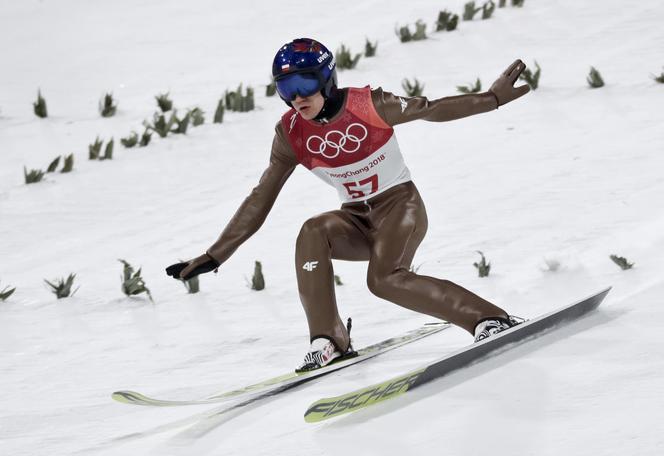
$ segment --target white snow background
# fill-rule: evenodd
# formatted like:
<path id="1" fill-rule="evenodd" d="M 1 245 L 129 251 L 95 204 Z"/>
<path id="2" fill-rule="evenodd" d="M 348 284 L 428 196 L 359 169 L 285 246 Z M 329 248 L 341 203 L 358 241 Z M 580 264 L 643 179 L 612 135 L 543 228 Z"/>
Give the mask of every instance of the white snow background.
<path id="1" fill-rule="evenodd" d="M 432 33 L 432 24 L 443 7 L 461 14 L 464 1 L 219 2 L 210 0 L 174 1 L 0 0 L 0 288 L 16 286 L 16 293 L 0 305 L 0 454 L 5 455 L 464 455 L 664 455 L 664 273 L 664 86 L 651 78 L 664 69 L 664 10 L 660 0 L 622 1 L 527 0 L 523 8 L 499 8 L 489 21 L 462 22 L 454 33 Z M 612 284 L 614 288 L 597 313 L 386 403 L 320 424 L 305 424 L 302 413 L 314 399 L 346 392 L 407 371 L 473 342 L 467 332 L 454 328 L 210 423 L 199 415 L 217 407 L 146 408 L 115 403 L 111 391 L 130 388 L 163 398 L 192 398 L 230 389 L 292 370 L 308 348 L 307 326 L 298 299 L 293 260 L 296 235 L 306 218 L 338 207 L 335 191 L 300 167 L 288 181 L 264 226 L 215 274 L 201 276 L 201 293 L 189 296 L 182 284 L 164 275 L 166 265 L 201 254 L 216 238 L 266 166 L 276 121 L 287 107 L 277 97 L 265 98 L 273 55 L 281 44 L 299 36 L 314 36 L 335 51 L 342 43 L 361 53 L 366 37 L 379 42 L 377 57 L 361 60 L 355 70 L 339 72 L 341 86 L 380 86 L 401 95 L 401 79 L 418 77 L 430 99 L 457 94 L 455 87 L 481 78 L 485 89 L 516 57 L 542 66 L 540 89 L 496 111 L 448 123 L 413 122 L 396 128 L 405 158 L 428 209 L 430 229 L 414 260 L 421 273 L 453 280 L 521 316 L 532 317 L 575 301 Z M 372 296 L 365 286 L 365 263 L 334 262 L 344 284 L 336 289 L 342 317 L 353 316 L 356 347 L 404 332 L 430 320 Z M 180 112 L 198 105 L 207 113 L 207 124 L 137 149 L 124 149 L 118 142 L 157 110 L 154 95 L 168 91 Z M 228 113 L 222 125 L 209 123 L 219 97 L 242 82 L 256 88 L 256 111 Z M 140 268 L 156 302 L 121 294 L 119 257 Z M 24 185 L 23 167 L 44 169 L 56 155 L 75 153 L 75 172 L 48 174 L 42 183 Z M 419 19 L 427 21 L 430 40 L 401 44 L 393 29 Z M 117 141 L 113 161 L 88 161 L 87 146 L 98 136 Z M 77 273 L 75 297 L 57 300 L 43 282 Z M 104 92 L 112 92 L 120 107 L 115 117 L 102 119 L 96 107 Z M 246 287 L 256 259 L 263 263 L 267 287 L 259 293 Z M 40 120 L 31 112 L 39 88 L 47 101 L 50 117 Z M 479 278 L 472 263 L 478 260 L 481 249 L 493 266 L 489 278 Z M 590 90 L 585 80 L 592 64 L 601 71 L 607 86 Z M 623 272 L 608 257 L 618 253 L 637 264 Z M 545 263 L 560 262 L 558 271 L 548 271 Z"/>

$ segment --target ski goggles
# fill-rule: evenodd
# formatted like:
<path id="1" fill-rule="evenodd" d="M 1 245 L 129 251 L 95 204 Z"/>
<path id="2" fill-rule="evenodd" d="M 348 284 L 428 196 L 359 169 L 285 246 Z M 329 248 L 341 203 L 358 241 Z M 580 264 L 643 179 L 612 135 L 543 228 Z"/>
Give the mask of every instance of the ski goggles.
<path id="1" fill-rule="evenodd" d="M 275 79 L 276 89 L 282 99 L 288 102 L 293 101 L 298 95 L 303 98 L 313 95 L 321 90 L 325 85 L 322 75 L 318 72 L 298 72 L 277 76 Z"/>

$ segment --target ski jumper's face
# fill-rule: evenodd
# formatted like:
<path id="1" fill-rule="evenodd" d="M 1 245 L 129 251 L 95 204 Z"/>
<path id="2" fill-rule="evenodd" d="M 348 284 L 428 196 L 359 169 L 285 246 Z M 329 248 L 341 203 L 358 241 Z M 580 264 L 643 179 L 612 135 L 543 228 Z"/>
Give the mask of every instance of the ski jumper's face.
<path id="1" fill-rule="evenodd" d="M 299 95 L 291 102 L 294 109 L 306 120 L 310 120 L 316 117 L 322 109 L 324 104 L 324 98 L 320 92 L 316 92 L 315 94 L 307 97 L 302 97 Z"/>

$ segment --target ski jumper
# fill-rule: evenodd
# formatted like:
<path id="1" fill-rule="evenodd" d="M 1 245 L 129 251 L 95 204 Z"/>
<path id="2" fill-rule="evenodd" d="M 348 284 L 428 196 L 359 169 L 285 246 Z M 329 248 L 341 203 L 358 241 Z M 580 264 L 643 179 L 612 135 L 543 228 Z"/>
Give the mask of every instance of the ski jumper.
<path id="1" fill-rule="evenodd" d="M 311 338 L 322 336 L 330 337 L 343 352 L 350 342 L 336 304 L 332 259 L 368 261 L 367 284 L 373 294 L 409 309 L 448 321 L 464 328 L 472 334 L 477 323 L 489 317 L 508 317 L 505 311 L 451 281 L 416 274 L 410 270 L 414 255 L 427 230 L 426 210 L 403 159 L 392 126 L 416 119 L 436 121 L 450 120 L 496 109 L 495 97 L 490 94 L 463 95 L 430 101 L 423 97 L 397 97 L 380 89 L 345 88 L 345 102 L 341 110 L 327 123 L 304 120 L 293 108 L 284 114 L 276 129 L 269 166 L 257 186 L 239 209 L 218 240 L 207 252 L 221 263 L 226 260 L 240 244 L 261 226 L 273 204 L 279 191 L 296 166 L 301 164 L 336 189 L 342 202 L 341 208 L 315 216 L 305 222 L 297 238 L 295 258 L 299 295 L 306 314 Z"/>

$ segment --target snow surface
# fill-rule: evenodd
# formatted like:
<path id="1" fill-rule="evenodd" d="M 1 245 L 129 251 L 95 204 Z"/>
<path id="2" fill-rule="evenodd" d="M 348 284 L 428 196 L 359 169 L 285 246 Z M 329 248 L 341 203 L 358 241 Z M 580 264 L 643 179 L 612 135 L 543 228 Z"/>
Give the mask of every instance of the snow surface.
<path id="1" fill-rule="evenodd" d="M 584 2 L 570 0 L 526 1 L 524 8 L 497 9 L 492 20 L 461 23 L 458 31 L 403 45 L 394 36 L 395 26 L 423 19 L 431 25 L 442 7 L 461 13 L 463 0 L 427 1 L 248 2 L 180 1 L 0 0 L 0 155 L 0 289 L 15 285 L 17 292 L 0 305 L 0 455 L 390 455 L 395 454 L 496 455 L 664 455 L 663 275 L 664 223 L 664 87 L 651 80 L 664 66 L 664 11 L 660 0 Z M 301 168 L 290 178 L 264 226 L 216 274 L 203 275 L 200 294 L 192 295 L 162 271 L 169 263 L 198 255 L 213 242 L 258 179 L 267 161 L 275 123 L 285 108 L 280 99 L 263 97 L 273 55 L 281 43 L 308 34 L 336 49 L 342 42 L 360 52 L 366 37 L 379 41 L 378 55 L 339 75 L 342 85 L 382 87 L 400 94 L 401 79 L 418 77 L 430 98 L 456 94 L 455 87 L 481 78 L 486 88 L 515 57 L 542 65 L 541 88 L 499 111 L 445 124 L 417 122 L 397 127 L 401 148 L 428 208 L 430 228 L 415 260 L 422 273 L 454 280 L 519 315 L 531 317 L 577 300 L 611 284 L 615 287 L 598 313 L 384 404 L 321 424 L 306 424 L 301 417 L 308 404 L 321 396 L 336 395 L 417 367 L 472 342 L 467 333 L 455 328 L 215 421 L 202 417 L 217 406 L 142 409 L 110 400 L 112 390 L 133 389 L 162 397 L 191 398 L 222 391 L 289 371 L 300 361 L 308 344 L 307 329 L 296 291 L 293 256 L 298 227 L 312 215 L 338 207 L 335 191 Z M 223 125 L 206 124 L 182 136 L 157 139 L 145 149 L 123 149 L 118 141 L 155 112 L 154 94 L 169 91 L 180 110 L 200 105 L 210 118 L 221 94 L 241 82 L 256 87 L 258 110 L 243 114 L 228 113 Z M 334 263 L 344 283 L 337 291 L 343 316 L 353 315 L 356 347 L 417 327 L 428 319 L 371 296 L 365 284 L 366 263 Z M 139 267 L 157 303 L 121 294 L 119 257 Z M 23 167 L 44 169 L 54 156 L 75 153 L 75 173 L 49 175 L 35 186 L 23 184 Z M 80 289 L 73 298 L 57 301 L 42 282 L 74 273 Z M 87 146 L 97 136 L 117 139 L 113 161 L 88 162 Z M 256 293 L 245 287 L 255 259 L 263 262 L 268 288 Z M 99 98 L 111 90 L 120 104 L 117 116 L 103 120 L 96 111 Z M 31 114 L 38 87 L 48 102 L 50 117 L 42 121 Z M 481 249 L 493 265 L 490 278 L 479 279 L 471 263 L 479 259 Z M 607 86 L 591 91 L 584 80 L 592 64 L 601 71 Z M 622 271 L 607 258 L 615 252 L 636 263 L 634 270 Z M 560 262 L 559 271 L 547 271 L 546 263 Z"/>

